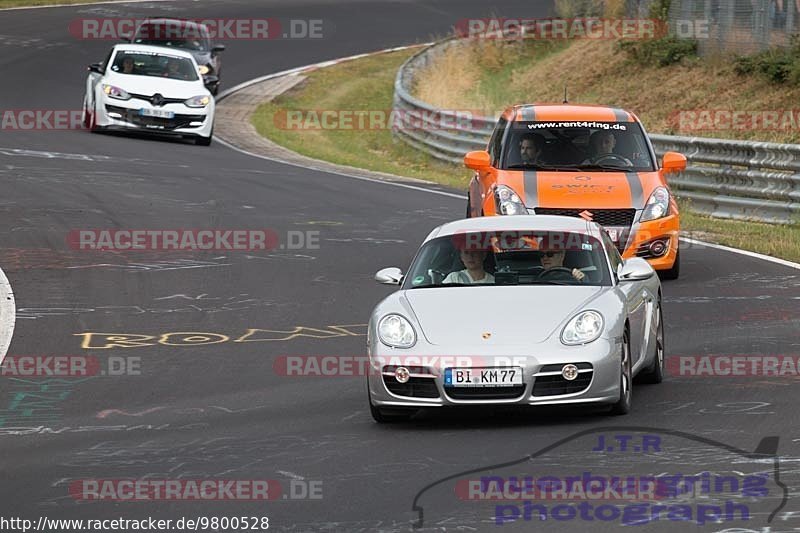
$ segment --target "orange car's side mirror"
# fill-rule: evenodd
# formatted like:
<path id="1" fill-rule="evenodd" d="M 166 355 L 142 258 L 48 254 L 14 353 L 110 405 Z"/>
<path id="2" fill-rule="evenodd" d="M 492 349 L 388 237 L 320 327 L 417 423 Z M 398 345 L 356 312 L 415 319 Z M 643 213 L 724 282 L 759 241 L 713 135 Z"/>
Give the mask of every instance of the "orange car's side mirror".
<path id="1" fill-rule="evenodd" d="M 464 163 L 466 167 L 477 171 L 485 170 L 491 166 L 491 161 L 490 154 L 486 151 L 480 150 L 482 151 L 472 151 L 467 153 L 464 158 Z"/>
<path id="2" fill-rule="evenodd" d="M 685 170 L 687 165 L 687 159 L 683 154 L 676 152 L 666 152 L 663 157 L 662 171 L 666 174 L 680 172 Z"/>

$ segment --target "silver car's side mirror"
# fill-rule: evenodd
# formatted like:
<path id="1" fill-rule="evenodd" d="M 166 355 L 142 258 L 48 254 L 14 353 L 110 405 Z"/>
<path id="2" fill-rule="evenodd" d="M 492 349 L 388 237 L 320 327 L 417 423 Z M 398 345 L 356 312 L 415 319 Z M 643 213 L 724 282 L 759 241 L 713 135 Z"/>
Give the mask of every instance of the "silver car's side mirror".
<path id="1" fill-rule="evenodd" d="M 396 285 L 400 285 L 403 279 L 403 275 L 402 270 L 396 267 L 389 267 L 381 270 L 376 273 L 374 279 L 381 284 Z"/>
<path id="2" fill-rule="evenodd" d="M 639 281 L 648 279 L 654 275 L 655 271 L 649 263 L 644 259 L 636 257 L 625 260 L 619 268 L 618 277 L 620 282 L 629 281 Z"/>

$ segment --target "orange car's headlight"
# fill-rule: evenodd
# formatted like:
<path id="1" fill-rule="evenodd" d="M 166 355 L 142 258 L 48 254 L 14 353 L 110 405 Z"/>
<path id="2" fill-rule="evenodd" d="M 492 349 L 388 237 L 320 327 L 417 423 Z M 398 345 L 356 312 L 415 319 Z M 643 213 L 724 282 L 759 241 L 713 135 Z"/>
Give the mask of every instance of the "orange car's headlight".
<path id="1" fill-rule="evenodd" d="M 640 219 L 643 222 L 662 218 L 668 214 L 669 208 L 670 195 L 668 189 L 664 187 L 657 187 L 651 194 L 646 204 Z"/>

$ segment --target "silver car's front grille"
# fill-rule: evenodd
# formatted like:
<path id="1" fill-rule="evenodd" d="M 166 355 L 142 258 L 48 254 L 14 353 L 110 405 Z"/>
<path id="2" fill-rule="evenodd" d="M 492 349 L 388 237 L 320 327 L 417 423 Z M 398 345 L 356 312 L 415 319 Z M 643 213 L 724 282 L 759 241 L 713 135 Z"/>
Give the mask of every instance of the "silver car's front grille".
<path id="1" fill-rule="evenodd" d="M 448 397 L 459 400 L 486 400 L 513 399 L 521 397 L 525 391 L 525 385 L 493 387 L 446 387 L 445 391 Z"/>

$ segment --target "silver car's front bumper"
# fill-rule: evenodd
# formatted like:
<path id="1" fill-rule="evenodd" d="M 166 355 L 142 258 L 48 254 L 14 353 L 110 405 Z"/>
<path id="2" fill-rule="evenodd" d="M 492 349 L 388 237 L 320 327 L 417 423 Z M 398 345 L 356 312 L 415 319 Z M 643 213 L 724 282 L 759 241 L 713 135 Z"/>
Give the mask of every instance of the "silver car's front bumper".
<path id="1" fill-rule="evenodd" d="M 372 403 L 377 406 L 418 407 L 431 407 L 497 404 L 512 405 L 544 405 L 586 403 L 614 403 L 619 399 L 621 344 L 611 339 L 601 338 L 589 344 L 581 346 L 567 346 L 551 343 L 533 346 L 530 351 L 536 355 L 520 354 L 518 347 L 505 351 L 496 346 L 494 353 L 475 354 L 467 350 L 444 349 L 432 345 L 416 346 L 411 350 L 392 349 L 381 345 L 369 346 L 371 370 L 368 377 L 369 391 Z M 455 367 L 504 367 L 517 366 L 522 367 L 523 385 L 514 390 L 497 387 L 488 391 L 497 393 L 488 397 L 478 397 L 486 392 L 469 392 L 462 388 L 445 387 L 444 381 L 445 369 Z M 418 386 L 410 397 L 408 387 L 398 386 L 392 372 L 385 372 L 387 366 L 419 367 L 417 373 L 412 372 L 412 379 Z M 560 376 L 560 368 L 569 363 L 578 365 L 582 369 L 577 380 L 569 383 Z M 559 378 L 574 388 L 585 383 L 583 390 L 560 394 Z M 420 390 L 430 397 L 419 397 Z M 470 391 L 481 391 L 478 387 Z M 473 355 L 452 355 L 458 353 Z"/>

